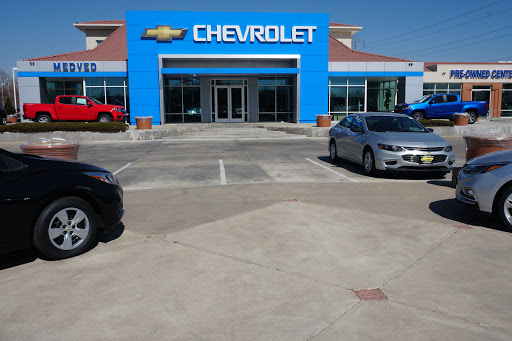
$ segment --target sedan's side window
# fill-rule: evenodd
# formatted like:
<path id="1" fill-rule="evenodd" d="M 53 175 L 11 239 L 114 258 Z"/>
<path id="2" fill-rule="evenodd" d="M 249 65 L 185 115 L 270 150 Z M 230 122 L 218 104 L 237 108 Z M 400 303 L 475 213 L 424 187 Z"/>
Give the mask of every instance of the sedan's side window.
<path id="1" fill-rule="evenodd" d="M 362 129 L 362 121 L 361 117 L 357 116 L 356 115 L 355 119 L 352 120 L 352 125 L 356 126 Z"/>
<path id="2" fill-rule="evenodd" d="M 352 118 L 351 116 L 348 116 L 344 118 L 340 123 L 341 126 L 346 128 L 349 129 L 351 124 Z"/>
<path id="3" fill-rule="evenodd" d="M 23 168 L 25 165 L 22 163 L 9 157 L 2 155 L 0 155 L 0 171 L 15 171 Z"/>

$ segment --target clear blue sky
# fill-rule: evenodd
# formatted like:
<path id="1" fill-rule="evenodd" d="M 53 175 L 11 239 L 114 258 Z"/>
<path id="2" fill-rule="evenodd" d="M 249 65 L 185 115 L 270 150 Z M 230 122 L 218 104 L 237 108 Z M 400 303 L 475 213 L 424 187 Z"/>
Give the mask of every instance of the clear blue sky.
<path id="1" fill-rule="evenodd" d="M 286 1 L 267 0 L 251 1 L 238 0 L 152 1 L 131 0 L 119 1 L 100 0 L 77 1 L 53 1 L 29 0 L 25 1 L 8 1 L 2 5 L 0 67 L 9 73 L 18 60 L 85 49 L 85 35 L 71 25 L 76 22 L 111 19 L 125 19 L 126 10 L 196 11 L 273 12 L 302 12 L 329 13 L 331 22 L 355 25 L 364 27 L 358 34 L 357 50 L 421 61 L 488 62 L 512 60 L 512 0 L 466 0 L 444 1 L 432 0 L 427 2 L 411 0 L 377 1 L 302 0 Z"/>

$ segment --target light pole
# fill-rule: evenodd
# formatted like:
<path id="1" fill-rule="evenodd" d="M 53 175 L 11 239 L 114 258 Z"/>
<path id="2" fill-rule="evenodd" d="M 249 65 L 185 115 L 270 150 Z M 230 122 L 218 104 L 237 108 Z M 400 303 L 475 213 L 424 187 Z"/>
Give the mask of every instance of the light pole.
<path id="1" fill-rule="evenodd" d="M 13 79 L 13 89 L 14 105 L 15 111 L 17 114 L 18 110 L 16 94 L 16 90 L 15 75 L 15 70 L 17 74 L 17 69 L 18 68 L 14 67 L 12 69 L 13 76 L 12 81 Z"/>

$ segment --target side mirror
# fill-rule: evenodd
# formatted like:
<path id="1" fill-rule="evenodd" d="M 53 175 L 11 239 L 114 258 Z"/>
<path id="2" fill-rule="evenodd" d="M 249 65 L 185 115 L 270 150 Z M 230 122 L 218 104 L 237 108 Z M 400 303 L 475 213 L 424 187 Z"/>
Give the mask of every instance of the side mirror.
<path id="1" fill-rule="evenodd" d="M 430 132 L 434 132 L 434 129 L 432 128 L 428 128 L 426 129 Z"/>
<path id="2" fill-rule="evenodd" d="M 363 129 L 362 128 L 358 126 L 352 125 L 350 128 L 351 131 L 354 132 L 363 132 Z"/>
<path id="3" fill-rule="evenodd" d="M 89 101 L 88 100 L 87 105 L 90 107 L 94 105 L 94 103 L 93 102 Z"/>

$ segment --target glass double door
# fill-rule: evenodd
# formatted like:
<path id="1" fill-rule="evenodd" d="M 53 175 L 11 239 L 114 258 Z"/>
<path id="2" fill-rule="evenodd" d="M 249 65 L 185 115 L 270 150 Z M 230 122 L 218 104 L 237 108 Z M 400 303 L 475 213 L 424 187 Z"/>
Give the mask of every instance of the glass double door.
<path id="1" fill-rule="evenodd" d="M 215 104 L 216 122 L 224 123 L 239 122 L 245 122 L 245 99 L 243 86 L 232 85 L 215 86 Z"/>

